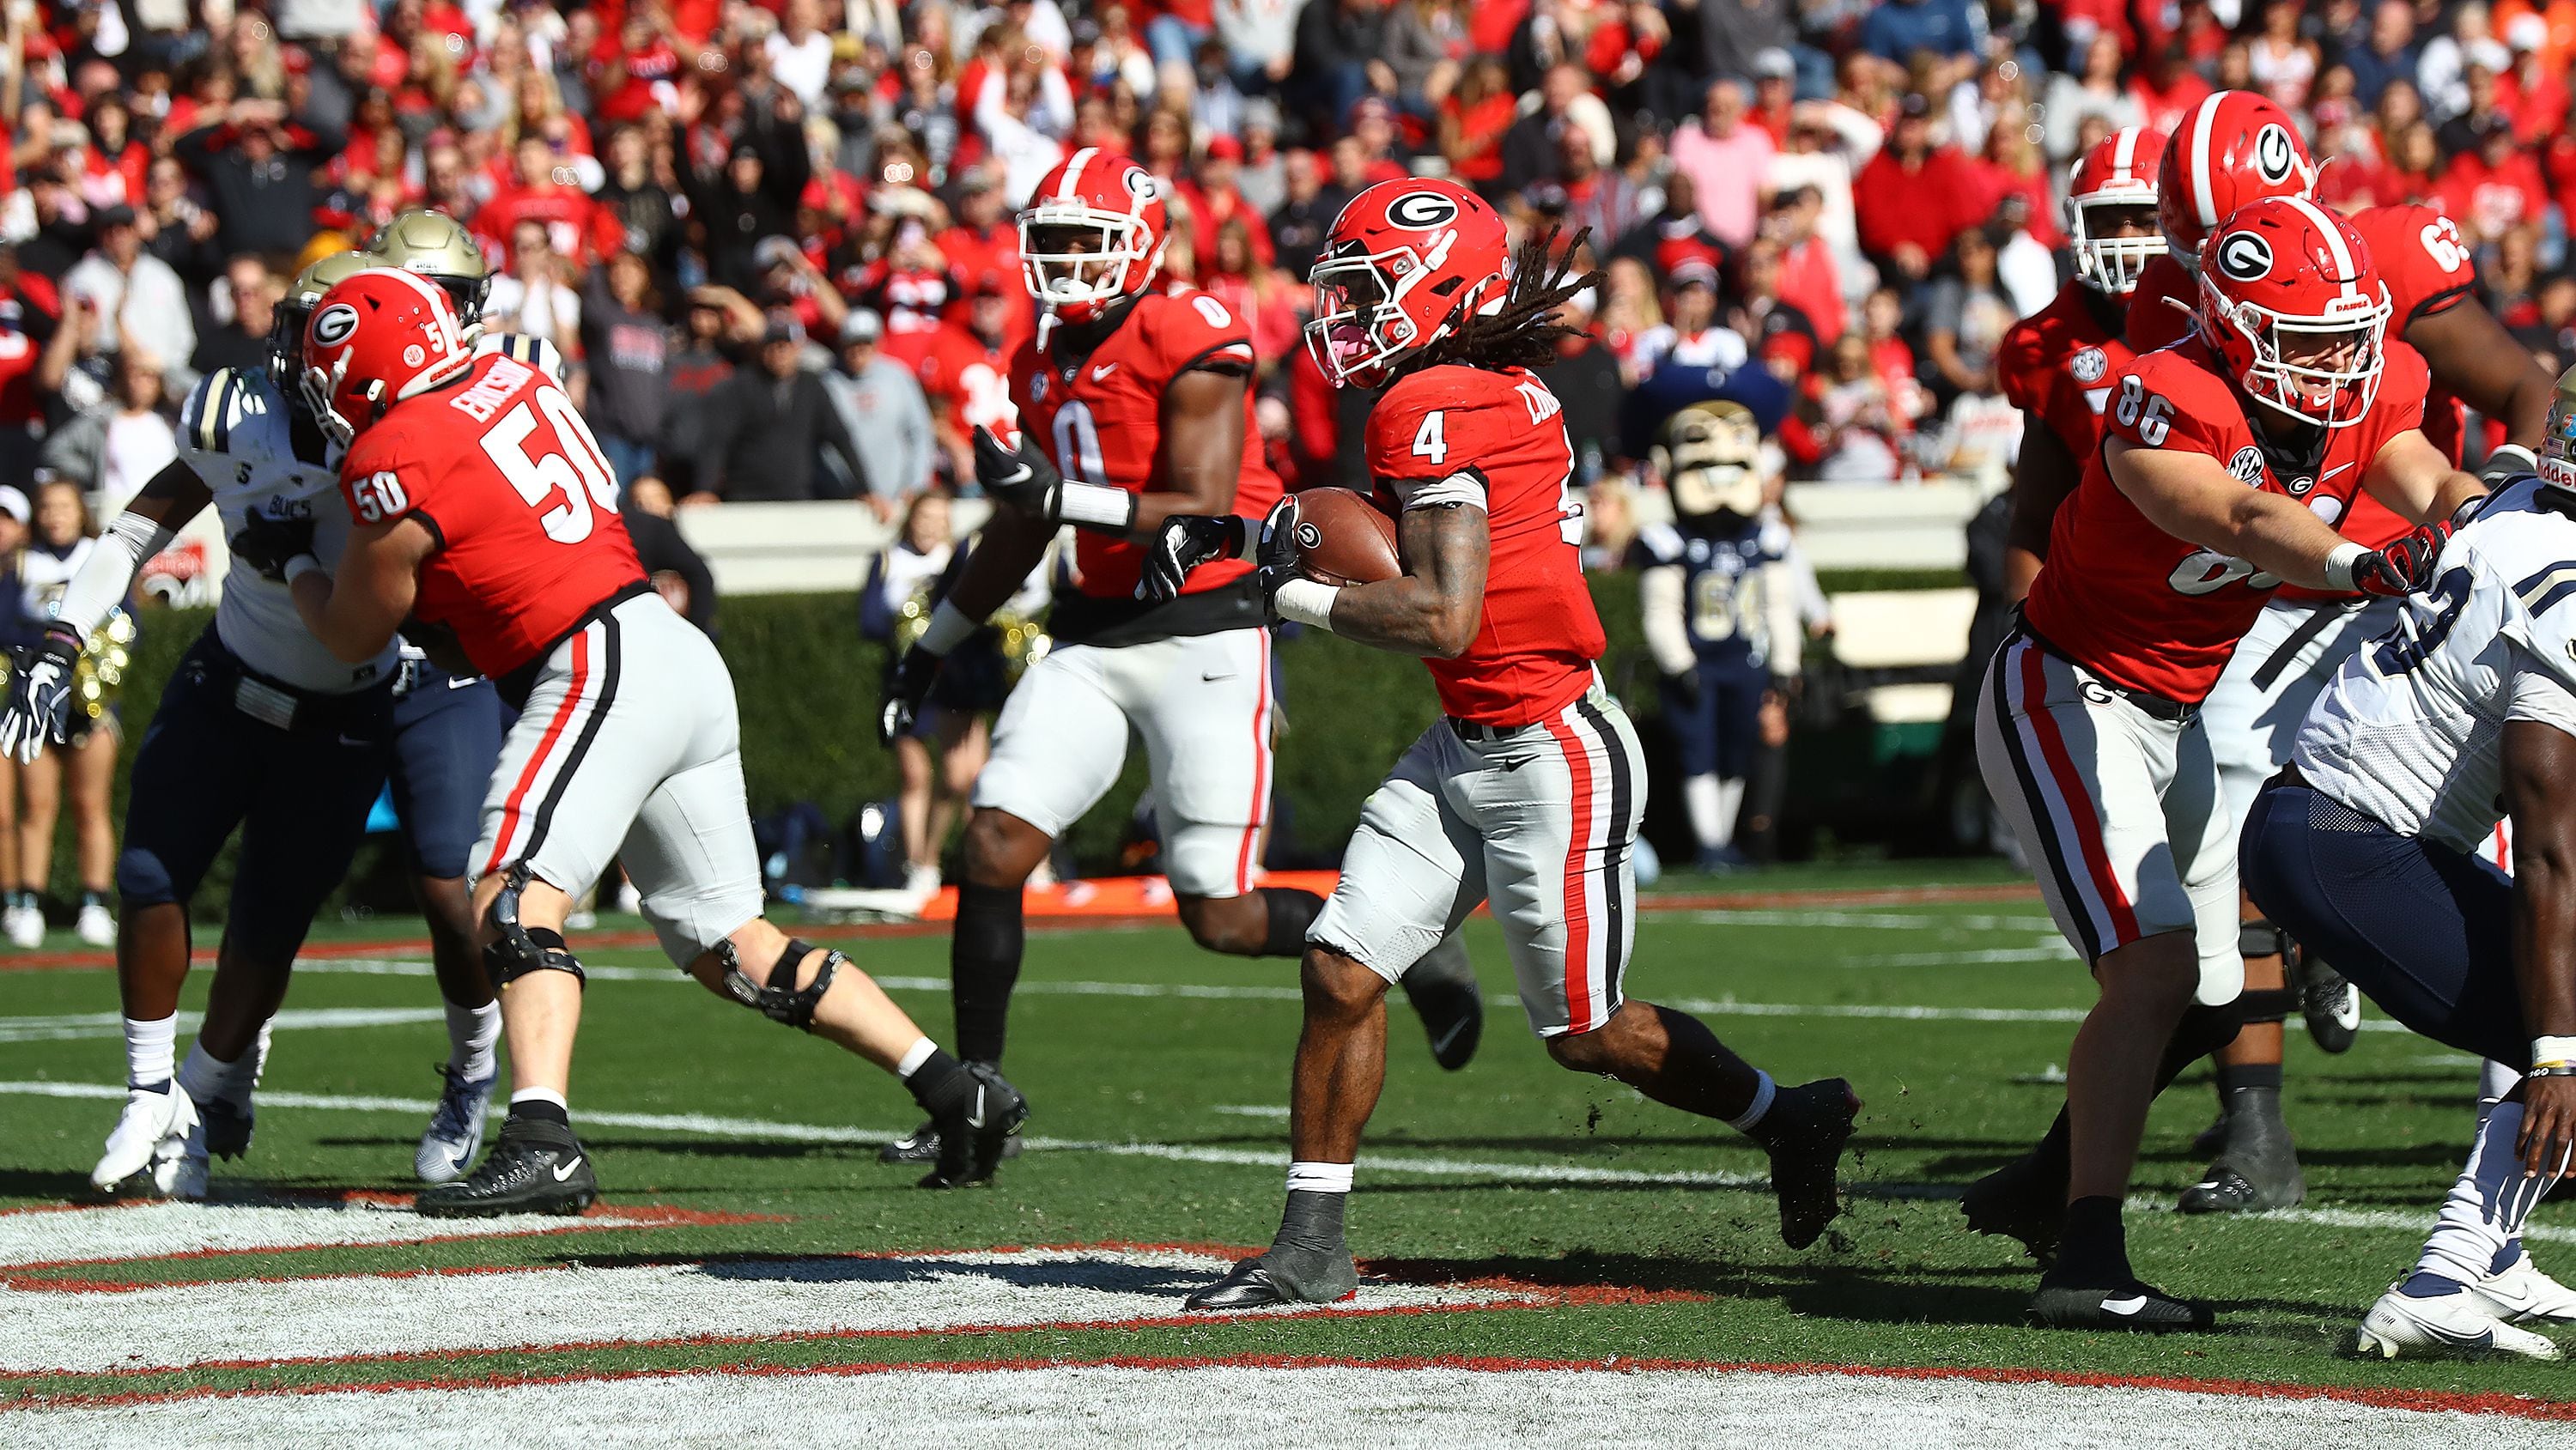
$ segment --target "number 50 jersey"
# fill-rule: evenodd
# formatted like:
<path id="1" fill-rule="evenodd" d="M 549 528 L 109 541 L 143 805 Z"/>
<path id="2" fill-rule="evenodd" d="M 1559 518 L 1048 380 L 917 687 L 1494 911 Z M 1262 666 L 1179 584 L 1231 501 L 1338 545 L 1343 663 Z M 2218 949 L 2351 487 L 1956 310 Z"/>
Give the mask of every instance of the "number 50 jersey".
<path id="1" fill-rule="evenodd" d="M 2174 537 L 2152 523 L 2110 477 L 2102 449 L 2095 450 L 2076 491 L 2056 513 L 2047 561 L 2024 608 L 2030 627 L 2061 652 L 2114 683 L 2186 704 L 2201 702 L 2280 581 L 2246 562 Z M 2114 368 L 2103 434 L 2145 448 L 2198 452 L 2212 457 L 2241 484 L 2298 500 L 2331 525 L 2340 525 L 2373 459 L 2391 439 L 2421 426 L 2429 375 L 2420 354 L 2392 337 L 2386 341 L 2382 376 L 2371 409 L 2359 423 L 2325 431 L 2314 455 L 2295 459 L 2265 447 L 2243 399 L 2216 353 L 2196 336 Z"/>
<path id="2" fill-rule="evenodd" d="M 342 484 L 352 517 L 361 525 L 416 518 L 437 538 L 438 548 L 422 566 L 415 615 L 452 629 L 479 672 L 498 680 L 535 659 L 603 603 L 644 584 L 645 574 L 619 515 L 614 475 L 566 393 L 540 371 L 508 356 L 484 356 L 459 383 L 402 401 L 353 443 L 342 467 Z"/>

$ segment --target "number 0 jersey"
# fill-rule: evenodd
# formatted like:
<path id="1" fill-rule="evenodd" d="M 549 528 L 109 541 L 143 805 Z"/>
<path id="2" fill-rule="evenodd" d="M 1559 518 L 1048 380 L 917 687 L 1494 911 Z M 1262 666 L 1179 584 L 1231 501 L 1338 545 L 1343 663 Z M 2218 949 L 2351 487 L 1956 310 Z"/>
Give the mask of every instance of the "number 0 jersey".
<path id="1" fill-rule="evenodd" d="M 1453 503 L 1476 503 L 1484 509 L 1490 556 L 1479 630 L 1466 652 L 1456 659 L 1426 658 L 1443 708 L 1451 716 L 1491 725 L 1516 726 L 1551 717 L 1588 688 L 1606 640 L 1580 566 L 1582 515 L 1570 492 L 1572 454 L 1557 398 L 1526 369 L 1492 370 L 1444 364 L 1407 374 L 1376 401 L 1366 426 L 1366 460 L 1381 503 L 1395 511 Z"/>
<path id="2" fill-rule="evenodd" d="M 2410 597 L 2394 631 L 2349 657 L 2312 708 L 2293 745 L 2292 760 L 2311 787 L 2401 833 L 2433 839 L 2469 855 L 2476 852 L 2501 818 L 2502 732 L 2507 720 L 2537 720 L 2576 735 L 2576 499 L 2537 480 L 2524 480 L 2493 498 L 2442 550 L 2432 590 Z"/>
<path id="3" fill-rule="evenodd" d="M 415 613 L 424 621 L 449 626 L 479 672 L 501 678 L 537 657 L 599 605 L 644 584 L 645 574 L 619 516 L 615 478 L 567 395 L 541 372 L 508 356 L 480 357 L 461 382 L 403 401 L 355 441 L 343 462 L 342 479 L 350 513 L 361 525 L 412 517 L 429 528 L 439 545 L 422 567 Z"/>
<path id="4" fill-rule="evenodd" d="M 1051 326 L 1015 349 L 1010 366 L 1010 390 L 1022 429 L 1032 435 L 1066 479 L 1141 493 L 1158 489 L 1163 481 L 1161 405 L 1171 382 L 1189 369 L 1213 362 L 1239 364 L 1248 374 L 1254 358 L 1248 325 L 1215 297 L 1193 290 L 1140 296 L 1095 349 L 1080 358 L 1058 348 L 1065 329 Z M 1096 599 L 1131 601 L 1140 577 L 1142 550 L 1130 540 L 1089 529 L 1076 531 L 1074 553 L 1080 592 Z M 1283 485 L 1262 459 L 1250 387 L 1245 396 L 1245 445 L 1233 512 L 1257 522 L 1281 496 Z M 1248 561 L 1225 560 L 1202 565 L 1187 577 L 1183 593 L 1201 593 L 1231 582 L 1252 570 Z"/>
<path id="5" fill-rule="evenodd" d="M 2201 702 L 2279 581 L 2244 561 L 2178 539 L 2152 524 L 2114 481 L 2097 449 L 2078 487 L 2055 514 L 2048 559 L 2024 607 L 2031 628 L 2079 663 L 2117 684 L 2188 704 Z M 2302 502 L 2330 525 L 2340 523 L 2371 462 L 2389 440 L 2420 426 L 2427 383 L 2425 364 L 2411 348 L 2390 339 L 2376 398 L 2362 422 L 2326 431 L 2318 455 L 2293 462 L 2266 447 L 2219 358 L 2196 337 L 2139 357 L 2115 372 L 2105 434 L 2141 447 L 2207 454 L 2240 482 Z"/>

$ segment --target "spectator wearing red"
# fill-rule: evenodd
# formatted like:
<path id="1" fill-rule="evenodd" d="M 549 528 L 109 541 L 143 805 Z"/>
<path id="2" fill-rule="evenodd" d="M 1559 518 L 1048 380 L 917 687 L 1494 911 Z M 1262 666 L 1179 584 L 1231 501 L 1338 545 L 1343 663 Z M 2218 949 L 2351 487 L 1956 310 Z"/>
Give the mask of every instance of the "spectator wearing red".
<path id="1" fill-rule="evenodd" d="M 1009 360 L 1012 347 L 1013 300 L 1028 295 L 1016 277 L 987 271 L 970 287 L 964 319 L 945 322 L 924 337 L 913 367 L 930 406 L 935 436 L 950 460 L 952 477 L 973 477 L 972 431 L 980 425 L 1007 439 L 1017 430 L 1017 412 L 1009 391 Z"/>
<path id="2" fill-rule="evenodd" d="M 1785 48 L 1773 47 L 1760 51 L 1753 59 L 1753 96 L 1749 114 L 1751 121 L 1771 137 L 1775 150 L 1786 148 L 1793 120 L 1796 68 L 1794 57 Z"/>
<path id="3" fill-rule="evenodd" d="M 1005 279 L 1015 302 L 1007 331 L 1007 342 L 1014 343 L 1035 329 L 1035 304 L 1021 281 L 1022 270 L 1016 221 L 1004 205 L 999 170 L 985 166 L 969 169 L 963 177 L 954 222 L 933 239 L 939 251 L 961 278 L 980 278 L 992 273 Z M 971 299 L 961 299 L 948 310 L 948 321 L 965 322 Z"/>
<path id="4" fill-rule="evenodd" d="M 2472 243 L 2492 242 L 2516 227 L 2538 222 L 2549 200 L 2537 159 L 2517 144 L 2511 124 L 2499 117 L 2483 123 L 2477 148 L 2454 156 L 2436 192 L 2443 210 L 2469 234 Z"/>
<path id="5" fill-rule="evenodd" d="M 2129 91 L 2138 108 L 2139 124 L 2170 135 L 2193 109 L 2214 90 L 2191 65 L 2188 50 L 2179 40 L 2171 40 L 2156 49 L 2131 82 Z"/>
<path id="6" fill-rule="evenodd" d="M 2533 24 L 2515 27 L 2514 39 L 2528 43 L 2514 46 L 2512 67 L 2497 78 L 2498 102 L 2513 119 L 2516 137 L 2527 146 L 2537 144 L 2565 129 L 2570 107 L 2570 94 L 2562 74 L 2548 68 L 2541 60 L 2540 45 L 2545 40 L 2546 24 L 2532 16 Z"/>
<path id="7" fill-rule="evenodd" d="M 548 243 L 554 251 L 587 267 L 621 247 L 624 228 L 613 213 L 580 188 L 568 157 L 542 136 L 522 136 L 514 152 L 516 183 L 499 191 L 475 213 L 471 226 L 496 251 L 506 247 L 520 221 L 534 221 L 544 226 Z"/>
<path id="8" fill-rule="evenodd" d="M 1838 294 L 1829 299 L 1836 318 L 1832 336 L 1826 336 L 1815 314 L 1787 296 L 1786 251 L 1778 240 L 1768 236 L 1756 238 L 1739 257 L 1738 292 L 1741 300 L 1728 321 L 1747 340 L 1756 355 L 1777 374 L 1795 377 L 1808 375 L 1826 348 L 1840 335 L 1841 300 Z"/>
<path id="9" fill-rule="evenodd" d="M 961 280 L 932 240 L 922 211 L 888 212 L 877 223 L 884 254 L 862 267 L 842 285 L 847 301 L 876 311 L 886 323 L 883 354 L 917 371 L 941 324 L 942 314 L 962 288 Z"/>
<path id="10" fill-rule="evenodd" d="M 1892 279 L 1910 286 L 1925 279 L 1962 230 L 1985 219 L 1980 208 L 1985 188 L 1968 159 L 1951 146 L 1933 143 L 1929 102 L 1917 92 L 1904 96 L 1884 147 L 1854 179 L 1854 204 L 1862 251 Z"/>
<path id="11" fill-rule="evenodd" d="M 1211 136 L 1192 179 L 1182 182 L 1177 191 L 1194 219 L 1195 236 L 1214 237 L 1230 224 L 1242 223 L 1251 254 L 1265 265 L 1276 259 L 1266 222 L 1244 197 L 1236 180 L 1244 154 L 1242 144 L 1232 135 Z"/>
<path id="12" fill-rule="evenodd" d="M 1747 120 L 1748 97 L 1742 82 L 1722 77 L 1707 88 L 1702 116 L 1675 129 L 1670 145 L 1673 166 L 1691 177 L 1701 219 L 1708 230 L 1731 247 L 1739 247 L 1752 238 L 1758 216 L 1758 188 L 1776 148 L 1770 134 Z"/>
<path id="13" fill-rule="evenodd" d="M 1824 202 L 1815 187 L 1801 187 L 1780 194 L 1764 228 L 1764 238 L 1773 243 L 1772 272 L 1765 278 L 1747 257 L 1743 293 L 1749 300 L 1767 294 L 1796 309 L 1820 347 L 1830 347 L 1845 329 L 1846 313 L 1840 270 L 1832 246 L 1819 231 Z"/>
<path id="14" fill-rule="evenodd" d="M 36 368 L 61 319 L 61 303 L 54 284 L 42 275 L 20 269 L 16 246 L 0 243 L 0 483 L 23 488 L 30 486 L 44 433 L 46 398 L 36 385 Z"/>

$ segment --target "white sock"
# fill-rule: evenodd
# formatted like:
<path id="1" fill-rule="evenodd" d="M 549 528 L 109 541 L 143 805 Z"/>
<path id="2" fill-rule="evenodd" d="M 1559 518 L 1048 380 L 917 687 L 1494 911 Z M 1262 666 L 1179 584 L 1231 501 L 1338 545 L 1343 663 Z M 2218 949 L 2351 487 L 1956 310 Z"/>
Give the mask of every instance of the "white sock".
<path id="1" fill-rule="evenodd" d="M 933 1040 L 924 1035 L 905 1052 L 896 1064 L 896 1072 L 899 1079 L 908 1081 L 938 1050 Z"/>
<path id="2" fill-rule="evenodd" d="M 1722 846 L 1731 845 L 1746 787 L 1746 781 L 1740 777 L 1718 781 L 1718 844 Z"/>
<path id="3" fill-rule="evenodd" d="M 195 1101 L 201 1103 L 219 1100 L 244 1107 L 251 1100 L 258 1073 L 257 1051 L 245 1053 L 240 1059 L 228 1062 L 213 1057 L 199 1039 L 177 1074 L 178 1085 Z"/>
<path id="4" fill-rule="evenodd" d="M 135 1088 L 168 1083 L 174 1078 L 176 1022 L 174 1014 L 157 1020 L 124 1019 L 123 1025 L 128 1061 L 128 1087 Z"/>
<path id="5" fill-rule="evenodd" d="M 2529 1213 L 2564 1169 L 2537 1178 L 2525 1176 L 2515 1142 L 2524 1118 L 2524 1105 L 2519 1102 L 2497 1103 L 2482 1125 L 2464 1168 L 2444 1201 L 2415 1271 L 2473 1285 L 2489 1275 L 2506 1244 L 2519 1236 Z"/>
<path id="6" fill-rule="evenodd" d="M 1751 1102 L 1743 1113 L 1729 1121 L 1729 1125 L 1742 1132 L 1749 1132 L 1762 1121 L 1775 1101 L 1777 1091 L 1775 1082 L 1767 1072 L 1757 1069 L 1757 1087 Z"/>
<path id="7" fill-rule="evenodd" d="M 2480 1123 L 2496 1103 L 2506 1096 L 2520 1083 L 2522 1075 L 2519 1071 L 2501 1062 L 2491 1059 L 2483 1059 L 2480 1066 L 2478 1116 Z"/>
<path id="8" fill-rule="evenodd" d="M 451 1045 L 449 1066 L 465 1080 L 478 1081 L 491 1078 L 496 1072 L 495 1049 L 502 1030 L 502 1016 L 496 999 L 479 1007 L 464 1007 L 452 1002 L 444 1003 L 447 1029 Z"/>
<path id="9" fill-rule="evenodd" d="M 510 1102 L 513 1107 L 525 1102 L 545 1102 L 568 1111 L 568 1103 L 563 1093 L 547 1088 L 523 1088 L 512 1091 Z"/>
<path id="10" fill-rule="evenodd" d="M 1304 1191 L 1347 1194 L 1352 1191 L 1355 1165 L 1347 1163 L 1293 1162 L 1288 1167 L 1286 1186 L 1289 1192 Z"/>
<path id="11" fill-rule="evenodd" d="M 1685 780 L 1683 790 L 1685 805 L 1695 839 L 1702 850 L 1712 850 L 1727 844 L 1731 834 L 1731 824 L 1722 808 L 1720 782 L 1715 775 L 1694 775 Z"/>

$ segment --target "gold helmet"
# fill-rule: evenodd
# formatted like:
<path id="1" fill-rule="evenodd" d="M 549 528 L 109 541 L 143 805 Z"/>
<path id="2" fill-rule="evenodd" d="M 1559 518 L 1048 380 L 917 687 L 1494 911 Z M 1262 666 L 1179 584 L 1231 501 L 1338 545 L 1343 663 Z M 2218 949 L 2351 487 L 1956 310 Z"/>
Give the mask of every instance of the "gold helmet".
<path id="1" fill-rule="evenodd" d="M 2545 481 L 2564 488 L 2576 489 L 2576 367 L 2570 367 L 2558 377 L 2536 470 Z"/>
<path id="2" fill-rule="evenodd" d="M 288 399 L 299 397 L 304 330 L 311 313 L 323 295 L 340 282 L 360 272 L 381 265 L 381 261 L 365 251 L 349 250 L 325 255 L 298 272 L 275 309 L 270 339 L 272 379 Z"/>
<path id="3" fill-rule="evenodd" d="M 1676 513 L 1687 519 L 1726 512 L 1750 519 L 1761 511 L 1764 489 L 1759 465 L 1761 429 L 1749 410 L 1737 402 L 1713 400 L 1693 404 L 1676 412 L 1661 425 L 1650 456 L 1655 468 L 1667 481 Z"/>
<path id="4" fill-rule="evenodd" d="M 490 285 L 490 269 L 479 246 L 465 227 L 443 212 L 415 208 L 398 213 L 368 240 L 365 249 L 387 266 L 418 273 L 445 288 L 456 303 L 461 321 L 470 328 L 479 324 Z"/>

